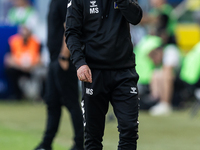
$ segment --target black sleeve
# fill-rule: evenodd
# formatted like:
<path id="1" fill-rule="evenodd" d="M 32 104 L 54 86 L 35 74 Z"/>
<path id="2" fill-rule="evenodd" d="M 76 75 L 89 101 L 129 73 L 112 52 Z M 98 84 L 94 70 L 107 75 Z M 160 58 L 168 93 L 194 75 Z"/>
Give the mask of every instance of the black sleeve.
<path id="1" fill-rule="evenodd" d="M 66 11 L 66 6 L 67 2 L 63 3 L 60 3 L 64 1 L 58 0 L 52 0 L 50 4 L 48 15 L 48 20 L 47 18 L 48 24 L 48 32 L 47 41 L 47 45 L 49 49 L 49 50 L 53 50 L 57 52 L 55 53 L 59 53 L 60 50 L 62 45 L 64 31 L 64 27 L 63 25 L 65 21 Z M 53 51 L 52 53 L 54 53 Z"/>
<path id="2" fill-rule="evenodd" d="M 126 19 L 128 22 L 134 25 L 136 25 L 141 21 L 143 13 L 141 8 L 135 0 L 117 0 L 117 3 L 120 10 L 122 14 Z"/>
<path id="3" fill-rule="evenodd" d="M 71 54 L 71 59 L 76 68 L 77 69 L 83 65 L 86 65 L 85 58 L 81 48 L 82 46 L 80 39 L 82 34 L 81 28 L 82 30 L 83 11 L 82 4 L 80 0 L 69 0 L 67 7 L 66 26 L 65 37 L 66 35 L 66 43 L 69 50 Z"/>

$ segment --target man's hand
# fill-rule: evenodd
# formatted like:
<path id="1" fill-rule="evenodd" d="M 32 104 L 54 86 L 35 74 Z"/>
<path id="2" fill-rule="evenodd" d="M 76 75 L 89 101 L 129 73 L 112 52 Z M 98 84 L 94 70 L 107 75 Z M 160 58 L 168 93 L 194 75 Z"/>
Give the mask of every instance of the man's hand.
<path id="1" fill-rule="evenodd" d="M 81 66 L 77 71 L 77 74 L 78 78 L 80 81 L 92 83 L 92 76 L 90 68 L 86 65 Z"/>

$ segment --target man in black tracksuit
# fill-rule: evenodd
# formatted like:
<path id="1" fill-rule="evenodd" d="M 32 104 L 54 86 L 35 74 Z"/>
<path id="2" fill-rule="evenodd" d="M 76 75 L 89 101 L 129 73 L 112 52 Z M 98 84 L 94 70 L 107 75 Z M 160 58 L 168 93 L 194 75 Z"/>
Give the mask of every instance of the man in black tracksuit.
<path id="1" fill-rule="evenodd" d="M 82 106 L 84 107 L 85 131 L 85 146 L 86 150 L 101 150 L 103 146 L 102 143 L 102 138 L 104 133 L 105 121 L 105 116 L 108 110 L 109 101 L 111 103 L 118 121 L 118 130 L 120 133 L 120 139 L 118 147 L 118 150 L 136 150 L 138 135 L 138 93 L 137 82 L 139 77 L 135 70 L 135 56 L 133 52 L 133 47 L 130 36 L 129 23 L 135 25 L 139 23 L 142 17 L 142 10 L 135 0 L 85 0 L 69 0 L 67 8 L 66 26 L 66 30 L 65 34 L 66 38 L 66 42 L 71 54 L 71 58 L 76 67 L 79 80 L 83 81 L 83 91 Z"/>
<path id="2" fill-rule="evenodd" d="M 64 38 L 64 24 L 66 15 L 67 1 L 65 0 L 52 0 L 50 5 L 48 17 L 48 41 L 47 45 L 49 49 L 50 53 L 51 61 L 49 66 L 49 70 L 47 78 L 45 95 L 44 98 L 45 102 L 47 105 L 47 118 L 46 129 L 42 141 L 39 145 L 35 150 L 52 150 L 51 146 L 54 138 L 57 132 L 60 120 L 61 114 L 61 110 L 62 104 L 69 110 L 71 117 L 73 125 L 75 137 L 74 138 L 74 145 L 71 150 L 83 150 L 83 143 L 84 139 L 83 132 L 83 119 L 78 97 L 79 93 L 78 88 L 78 79 L 76 74 L 76 70 L 74 66 L 70 60 L 69 62 L 69 51 L 64 43 L 63 36 Z"/>

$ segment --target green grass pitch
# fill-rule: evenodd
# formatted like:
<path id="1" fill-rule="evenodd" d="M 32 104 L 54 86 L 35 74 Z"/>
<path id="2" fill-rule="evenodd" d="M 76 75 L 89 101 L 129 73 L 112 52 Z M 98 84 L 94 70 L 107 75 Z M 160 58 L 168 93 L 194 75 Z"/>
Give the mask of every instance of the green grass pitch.
<path id="1" fill-rule="evenodd" d="M 165 117 L 151 117 L 148 113 L 141 111 L 139 117 L 139 131 L 138 150 L 200 150 L 200 114 L 196 114 L 195 118 L 191 118 L 189 110 L 184 110 L 180 111 L 174 111 L 172 115 Z M 44 103 L 35 103 L 27 101 L 23 102 L 8 102 L 0 101 L 0 150 L 32 150 L 40 142 L 45 125 L 46 115 L 46 111 Z M 60 128 L 53 145 L 54 150 L 68 150 L 73 143 L 72 127 L 69 115 L 66 109 L 63 107 L 63 113 L 61 121 Z M 111 122 L 106 122 L 106 126 L 103 144 L 104 146 L 103 150 L 117 150 L 118 138 L 117 125 L 117 121 L 115 120 Z M 111 108 L 108 113 L 112 113 Z"/>

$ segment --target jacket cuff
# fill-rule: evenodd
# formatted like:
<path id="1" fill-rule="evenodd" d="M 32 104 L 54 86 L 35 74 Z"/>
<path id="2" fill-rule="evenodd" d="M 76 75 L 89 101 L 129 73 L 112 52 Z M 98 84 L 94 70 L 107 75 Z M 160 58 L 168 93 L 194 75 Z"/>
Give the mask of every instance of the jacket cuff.
<path id="1" fill-rule="evenodd" d="M 79 60 L 74 64 L 76 68 L 77 71 L 81 66 L 86 65 L 88 64 L 85 62 L 85 59 L 81 59 Z"/>

